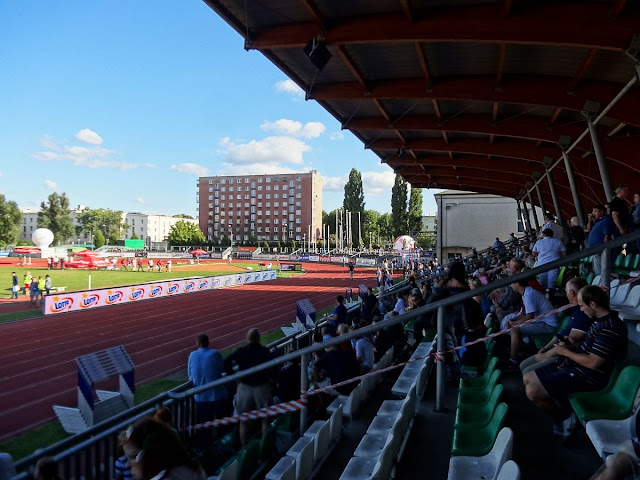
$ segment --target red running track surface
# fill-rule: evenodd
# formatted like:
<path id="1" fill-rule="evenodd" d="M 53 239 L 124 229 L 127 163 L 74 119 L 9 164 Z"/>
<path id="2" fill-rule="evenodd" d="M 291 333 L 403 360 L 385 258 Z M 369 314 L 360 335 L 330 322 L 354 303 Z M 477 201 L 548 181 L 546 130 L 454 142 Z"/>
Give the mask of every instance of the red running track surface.
<path id="1" fill-rule="evenodd" d="M 335 296 L 350 286 L 356 293 L 358 284 L 374 285 L 375 277 L 373 269 L 357 269 L 354 280 L 350 280 L 346 268 L 334 265 L 307 264 L 308 273 L 301 276 L 220 290 L 215 290 L 118 306 L 51 316 L 0 325 L 0 442 L 54 419 L 53 405 L 77 407 L 77 376 L 75 357 L 123 344 L 136 366 L 136 383 L 140 384 L 164 377 L 186 366 L 189 353 L 194 349 L 196 335 L 204 332 L 210 336 L 213 348 L 224 349 L 242 342 L 248 329 L 254 327 L 266 332 L 295 321 L 295 301 L 308 297 L 318 311 L 335 303 Z"/>

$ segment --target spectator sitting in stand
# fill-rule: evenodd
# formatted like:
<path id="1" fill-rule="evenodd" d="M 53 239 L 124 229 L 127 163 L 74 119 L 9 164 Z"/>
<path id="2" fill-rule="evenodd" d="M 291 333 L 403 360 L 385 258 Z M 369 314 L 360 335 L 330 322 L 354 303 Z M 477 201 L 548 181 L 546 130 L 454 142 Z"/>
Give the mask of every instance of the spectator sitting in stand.
<path id="1" fill-rule="evenodd" d="M 192 460 L 175 432 L 164 425 L 147 417 L 138 421 L 127 430 L 127 439 L 124 445 L 124 451 L 128 459 L 132 474 L 138 480 L 164 479 L 183 480 L 204 480 L 204 476 L 197 463 Z"/>
<path id="2" fill-rule="evenodd" d="M 375 359 L 373 340 L 370 334 L 365 334 L 357 339 L 355 347 L 356 356 L 357 360 L 360 365 L 360 374 L 367 374 L 373 367 Z M 365 322 L 361 322 L 358 328 L 361 328 L 369 324 Z"/>
<path id="3" fill-rule="evenodd" d="M 313 366 L 314 373 L 314 377 L 318 379 L 329 377 L 331 384 L 336 384 L 359 375 L 360 367 L 353 350 L 344 350 L 333 346 L 327 348 L 325 352 L 318 357 Z M 341 394 L 347 395 L 356 387 L 356 382 L 351 383 L 334 389 Z"/>
<path id="4" fill-rule="evenodd" d="M 549 315 L 542 319 L 530 322 L 533 318 L 546 314 L 554 309 L 545 295 L 529 285 L 529 280 L 525 279 L 511 284 L 512 289 L 522 296 L 522 306 L 519 312 L 505 316 L 503 320 L 503 329 L 520 326 L 510 332 L 511 341 L 510 356 L 510 366 L 518 365 L 521 350 L 523 346 L 523 338 L 533 335 L 546 334 L 553 334 L 557 328 L 558 321 L 555 314 Z"/>
<path id="5" fill-rule="evenodd" d="M 571 434 L 576 424 L 576 415 L 572 412 L 568 399 L 568 395 L 575 392 L 600 390 L 609 383 L 615 364 L 624 358 L 627 348 L 627 325 L 618 318 L 617 312 L 611 310 L 609 304 L 609 294 L 596 286 L 585 286 L 578 292 L 578 303 L 582 311 L 594 321 L 581 344 L 574 347 L 568 343 L 560 342 L 553 347 L 558 355 L 567 358 L 564 362 L 547 366 L 528 372 L 523 378 L 528 398 L 538 407 L 550 415 L 554 421 L 554 434 L 566 437 Z"/>
<path id="6" fill-rule="evenodd" d="M 53 457 L 46 456 L 39 459 L 35 466 L 34 473 L 34 480 L 60 480 L 60 477 L 58 473 L 58 464 Z"/>
<path id="7" fill-rule="evenodd" d="M 541 348 L 536 355 L 529 357 L 520 364 L 520 368 L 523 374 L 550 364 L 554 364 L 562 360 L 553 347 L 562 340 L 559 338 L 563 338 L 566 343 L 573 346 L 579 345 L 584 339 L 593 321 L 585 313 L 581 311 L 578 305 L 578 293 L 583 287 L 587 286 L 587 281 L 579 277 L 571 278 L 566 284 L 565 291 L 568 301 L 575 306 L 566 311 L 570 318 L 568 324 L 563 330 L 559 332 L 559 336 L 553 337 L 548 344 Z"/>

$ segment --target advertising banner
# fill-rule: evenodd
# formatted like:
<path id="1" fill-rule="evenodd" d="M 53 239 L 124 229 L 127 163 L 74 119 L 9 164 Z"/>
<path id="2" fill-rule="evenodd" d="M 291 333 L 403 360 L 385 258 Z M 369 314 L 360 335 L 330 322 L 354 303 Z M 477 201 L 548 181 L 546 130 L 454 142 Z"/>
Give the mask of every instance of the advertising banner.
<path id="1" fill-rule="evenodd" d="M 309 255 L 305 254 L 303 254 L 299 256 L 299 260 L 304 261 L 309 261 Z"/>
<path id="2" fill-rule="evenodd" d="M 331 258 L 330 256 L 324 255 L 322 256 L 320 256 L 320 262 L 326 262 L 326 263 L 330 262 Z"/>
<path id="3" fill-rule="evenodd" d="M 43 310 L 45 315 L 55 314 L 72 311 L 88 310 L 97 307 L 102 307 L 135 302 L 149 299 L 167 297 L 214 289 L 224 288 L 264 281 L 276 280 L 276 271 L 262 271 L 220 276 L 185 279 L 121 287 L 117 287 L 87 291 L 63 293 L 45 296 Z"/>
<path id="4" fill-rule="evenodd" d="M 286 261 L 290 259 L 290 256 L 288 255 L 277 255 L 276 257 L 278 261 Z"/>
<path id="5" fill-rule="evenodd" d="M 320 257 L 316 255 L 310 255 L 309 257 L 309 261 L 314 262 L 318 262 L 320 261 Z"/>
<path id="6" fill-rule="evenodd" d="M 376 264 L 376 260 L 371 258 L 357 258 L 356 261 L 356 265 L 367 266 L 375 266 Z"/>

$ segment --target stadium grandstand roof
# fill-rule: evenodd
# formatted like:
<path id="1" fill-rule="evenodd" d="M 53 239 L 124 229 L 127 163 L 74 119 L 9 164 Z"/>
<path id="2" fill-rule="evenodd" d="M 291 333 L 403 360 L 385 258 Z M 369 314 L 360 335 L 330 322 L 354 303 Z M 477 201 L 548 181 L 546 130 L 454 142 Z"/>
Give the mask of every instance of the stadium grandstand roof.
<path id="1" fill-rule="evenodd" d="M 560 145 L 572 145 L 568 156 L 580 202 L 586 208 L 605 201 L 603 182 L 590 136 L 585 115 L 598 118 L 596 127 L 612 183 L 626 183 L 640 189 L 640 89 L 636 81 L 638 70 L 636 55 L 640 47 L 640 4 L 623 0 L 529 2 L 513 0 L 364 0 L 342 1 L 318 0 L 203 0 L 245 39 L 245 49 L 258 49 L 306 92 L 306 98 L 316 100 L 380 159 L 414 186 L 466 190 L 520 198 L 529 190 L 535 204 L 541 205 L 534 186 L 537 179 L 547 210 L 552 206 L 551 188 L 544 174 L 550 164 L 560 210 L 565 218 L 577 214 Z M 603 111 L 617 95 L 620 99 L 602 116 Z"/>

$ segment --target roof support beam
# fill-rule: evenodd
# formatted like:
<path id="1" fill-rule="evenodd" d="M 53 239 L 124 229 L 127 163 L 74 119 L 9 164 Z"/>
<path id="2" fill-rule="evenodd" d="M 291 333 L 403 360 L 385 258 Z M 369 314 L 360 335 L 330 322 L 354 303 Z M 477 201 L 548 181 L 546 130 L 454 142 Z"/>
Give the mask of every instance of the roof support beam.
<path id="1" fill-rule="evenodd" d="M 317 6 L 313 0 L 301 0 L 304 6 L 313 18 L 317 25 L 321 27 L 324 31 L 327 27 L 326 19 Z"/>
<path id="2" fill-rule="evenodd" d="M 330 100 L 370 98 L 375 99 L 385 98 L 406 99 L 440 99 L 464 101 L 478 101 L 537 106 L 548 106 L 581 112 L 586 100 L 592 100 L 604 105 L 608 104 L 621 90 L 616 82 L 584 80 L 579 90 L 573 95 L 566 94 L 566 80 L 558 77 L 544 76 L 511 77 L 501 90 L 496 92 L 494 78 L 483 76 L 441 78 L 431 91 L 425 91 L 423 79 L 402 79 L 374 82 L 365 93 L 358 82 L 346 82 L 316 85 L 310 97 L 317 100 Z M 640 126 L 640 118 L 637 114 L 637 107 L 640 103 L 640 89 L 631 89 L 625 96 L 625 101 L 616 103 L 607 116 L 635 126 Z"/>
<path id="3" fill-rule="evenodd" d="M 627 0 L 617 0 L 615 5 L 610 14 L 613 18 L 617 16 L 621 13 L 625 6 L 627 2 Z"/>
<path id="4" fill-rule="evenodd" d="M 499 46 L 498 63 L 496 79 L 496 85 L 499 86 L 502 84 L 504 65 L 506 56 L 507 44 L 502 42 Z"/>
<path id="5" fill-rule="evenodd" d="M 640 14 L 635 11 L 618 18 L 610 17 L 608 4 L 584 3 L 578 11 L 573 5 L 557 2 L 540 2 L 528 5 L 527 9 L 517 15 L 505 16 L 502 5 L 485 5 L 432 9 L 429 16 L 410 22 L 405 13 L 376 15 L 339 19 L 333 27 L 325 32 L 317 23 L 295 23 L 264 29 L 254 34 L 247 47 L 262 50 L 302 47 L 311 39 L 324 32 L 327 44 L 375 44 L 387 41 L 398 42 L 460 42 L 501 43 L 566 46 L 612 50 L 622 52 L 626 50 L 633 35 L 637 30 Z M 595 28 L 584 28 L 592 24 Z"/>
<path id="6" fill-rule="evenodd" d="M 400 0 L 400 5 L 403 12 L 405 16 L 410 23 L 413 23 L 414 19 L 414 17 L 409 0 Z"/>
<path id="7" fill-rule="evenodd" d="M 426 88 L 431 90 L 432 86 L 432 79 L 429 67 L 428 66 L 426 58 L 420 42 L 414 42 L 414 48 L 424 77 L 426 82 Z"/>
<path id="8" fill-rule="evenodd" d="M 574 92 L 579 82 L 582 78 L 591 64 L 597 52 L 597 48 L 593 48 L 588 51 L 586 56 L 575 74 L 568 87 L 569 92 Z"/>

